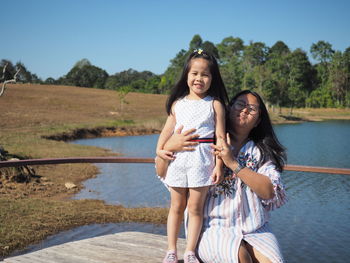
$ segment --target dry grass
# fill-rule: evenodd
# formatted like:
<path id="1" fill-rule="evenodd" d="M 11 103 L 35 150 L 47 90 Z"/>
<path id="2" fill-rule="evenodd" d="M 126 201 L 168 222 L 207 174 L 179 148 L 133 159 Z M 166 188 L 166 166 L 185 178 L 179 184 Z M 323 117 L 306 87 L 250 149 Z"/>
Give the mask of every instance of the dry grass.
<path id="1" fill-rule="evenodd" d="M 42 137 L 71 132 L 77 129 L 84 129 L 93 130 L 99 127 L 119 127 L 124 129 L 116 134 L 135 133 L 135 128 L 141 128 L 140 132 L 160 130 L 166 117 L 164 105 L 166 100 L 166 95 L 158 95 L 131 93 L 127 95 L 123 111 L 121 111 L 118 94 L 114 91 L 62 86 L 20 84 L 9 86 L 4 95 L 0 99 L 0 145 L 5 148 L 8 152 L 28 158 L 46 158 L 80 156 L 105 156 L 113 154 L 105 149 L 95 147 L 76 145 L 61 141 L 46 140 Z M 38 178 L 27 184 L 8 182 L 0 182 L 0 256 L 6 256 L 13 251 L 43 239 L 49 235 L 81 225 L 96 223 L 133 221 L 143 222 L 165 223 L 166 219 L 167 209 L 149 208 L 143 208 L 133 209 L 107 205 L 100 201 L 90 200 L 72 200 L 67 198 L 80 190 L 82 181 L 97 175 L 97 168 L 90 164 L 69 164 L 61 165 L 39 166 L 35 167 Z M 296 118 L 314 120 L 339 118 L 344 119 L 350 119 L 350 110 L 320 109 L 294 109 Z M 270 113 L 275 123 L 286 122 L 285 118 L 280 117 L 277 113 Z M 74 190 L 68 190 L 63 184 L 68 181 L 79 185 Z M 288 116 L 288 109 L 283 109 L 283 114 Z"/>
<path id="2" fill-rule="evenodd" d="M 76 200 L 67 202 L 55 200 L 30 198 L 22 199 L 14 199 L 0 198 L 0 206 L 2 211 L 0 215 L 0 258 L 7 255 L 12 251 L 16 249 L 22 249 L 29 244 L 39 242 L 48 236 L 73 227 L 95 223 L 126 222 L 136 221 L 139 222 L 150 222 L 160 224 L 164 224 L 167 213 L 167 209 L 163 208 L 126 208 L 119 206 L 106 205 L 102 201 L 94 200 Z"/>
<path id="3" fill-rule="evenodd" d="M 59 133 L 69 133 L 78 128 L 93 129 L 99 127 L 127 127 L 126 132 L 133 127 L 137 127 L 149 129 L 160 129 L 165 117 L 164 104 L 167 96 L 130 93 L 126 98 L 128 104 L 124 104 L 123 112 L 120 111 L 120 105 L 117 92 L 113 91 L 61 86 L 53 86 L 21 84 L 23 85 L 10 85 L 0 100 L 0 145 L 12 154 L 28 158 L 47 158 L 77 156 L 100 156 L 113 155 L 109 151 L 95 147 L 76 145 L 61 141 L 46 140 L 42 137 Z M 29 183 L 0 182 L 0 256 L 6 256 L 13 251 L 43 239 L 48 236 L 63 230 L 86 224 L 108 222 L 120 222 L 131 221 L 161 223 L 166 223 L 167 209 L 147 208 L 133 209 L 107 205 L 100 201 L 89 200 L 81 201 L 67 199 L 79 190 L 83 181 L 96 175 L 98 171 L 94 165 L 88 164 L 68 164 L 62 165 L 39 166 L 35 167 L 38 178 Z M 66 189 L 65 182 L 74 182 L 78 187 L 71 190 Z"/>

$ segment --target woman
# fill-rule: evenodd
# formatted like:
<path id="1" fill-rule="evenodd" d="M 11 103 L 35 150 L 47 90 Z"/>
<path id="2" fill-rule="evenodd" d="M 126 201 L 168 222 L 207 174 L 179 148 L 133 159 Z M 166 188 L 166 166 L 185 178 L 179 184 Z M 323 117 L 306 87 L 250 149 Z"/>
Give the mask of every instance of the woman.
<path id="1" fill-rule="evenodd" d="M 268 222 L 270 211 L 283 205 L 285 201 L 285 191 L 280 179 L 286 157 L 284 148 L 279 142 L 275 134 L 266 108 L 261 98 L 257 93 L 245 90 L 237 94 L 229 103 L 228 118 L 228 135 L 225 139 L 219 138 L 222 142 L 223 148 L 214 147 L 214 153 L 222 159 L 227 167 L 225 180 L 219 184 L 210 188 L 205 204 L 203 226 L 197 248 L 198 257 L 204 262 L 212 263 L 245 262 L 284 262 L 276 239 L 269 229 Z M 187 133 L 183 134 L 176 133 L 165 145 L 165 149 L 174 152 L 188 149 L 193 143 L 185 140 L 194 136 Z M 157 169 L 165 169 L 166 161 L 156 159 Z"/>

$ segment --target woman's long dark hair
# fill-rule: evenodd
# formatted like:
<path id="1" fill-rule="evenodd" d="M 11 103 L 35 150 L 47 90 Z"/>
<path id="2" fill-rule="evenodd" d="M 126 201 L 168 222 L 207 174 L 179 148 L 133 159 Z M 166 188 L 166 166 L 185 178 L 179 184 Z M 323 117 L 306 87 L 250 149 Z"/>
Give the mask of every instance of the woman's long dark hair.
<path id="1" fill-rule="evenodd" d="M 190 54 L 186 61 L 180 78 L 171 91 L 171 92 L 166 103 L 166 110 L 169 116 L 171 113 L 171 108 L 173 104 L 176 100 L 185 96 L 189 94 L 189 88 L 187 84 L 188 73 L 190 69 L 191 63 L 192 60 L 198 58 L 203 58 L 209 62 L 209 68 L 212 78 L 210 87 L 207 92 L 207 95 L 209 95 L 220 101 L 224 106 L 228 104 L 228 97 L 225 86 L 222 79 L 220 74 L 219 67 L 215 58 L 212 54 L 202 50 L 196 50 Z"/>
<path id="2" fill-rule="evenodd" d="M 260 115 L 260 119 L 258 125 L 251 130 L 248 136 L 249 139 L 253 140 L 261 152 L 262 156 L 260 163 L 261 164 L 268 160 L 272 161 L 278 171 L 282 172 L 285 163 L 287 159 L 285 147 L 280 143 L 274 131 L 268 112 L 264 103 L 262 99 L 258 93 L 248 90 L 243 90 L 234 96 L 230 102 L 228 107 L 231 107 L 239 96 L 247 94 L 250 94 L 256 97 L 259 103 Z M 227 127 L 231 128 L 229 122 Z"/>

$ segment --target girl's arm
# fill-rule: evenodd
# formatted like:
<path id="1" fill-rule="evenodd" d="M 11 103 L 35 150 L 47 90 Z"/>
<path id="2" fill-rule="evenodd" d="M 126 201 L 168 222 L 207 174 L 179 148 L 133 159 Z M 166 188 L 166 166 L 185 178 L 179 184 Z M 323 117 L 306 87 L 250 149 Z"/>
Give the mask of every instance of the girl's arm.
<path id="1" fill-rule="evenodd" d="M 214 99 L 213 106 L 215 113 L 215 135 L 217 139 L 216 145 L 220 147 L 222 146 L 218 138 L 224 138 L 226 133 L 225 131 L 226 127 L 225 126 L 225 111 L 224 107 L 220 101 Z M 217 155 L 216 157 L 216 164 L 213 173 L 212 178 L 214 183 L 217 184 L 221 182 L 223 178 L 223 161 Z"/>
<path id="2" fill-rule="evenodd" d="M 157 175 L 163 178 L 166 176 L 167 169 L 169 160 L 173 160 L 173 153 L 164 149 L 164 146 L 167 141 L 171 136 L 174 130 L 175 124 L 175 116 L 172 114 L 170 114 L 167 119 L 158 139 L 156 150 L 156 159 L 155 157 L 156 171 Z"/>
<path id="3" fill-rule="evenodd" d="M 168 117 L 164 126 L 162 130 L 158 139 L 156 150 L 156 154 L 163 159 L 167 160 L 171 160 L 173 159 L 172 154 L 172 152 L 164 150 L 164 146 L 168 139 L 170 138 L 174 131 L 176 120 L 175 122 L 175 118 L 174 114 L 171 113 Z"/>

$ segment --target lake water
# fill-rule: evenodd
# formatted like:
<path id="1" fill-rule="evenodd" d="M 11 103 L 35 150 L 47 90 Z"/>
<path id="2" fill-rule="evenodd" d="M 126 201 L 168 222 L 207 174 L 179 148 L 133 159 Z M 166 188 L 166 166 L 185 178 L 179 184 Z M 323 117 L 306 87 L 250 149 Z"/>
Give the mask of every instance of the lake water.
<path id="1" fill-rule="evenodd" d="M 296 172 L 284 172 L 282 176 L 283 181 L 287 188 L 287 193 L 289 200 L 287 204 L 271 213 L 271 226 L 279 241 L 285 258 L 287 262 L 349 262 L 350 258 L 350 176 Z M 288 150 L 288 164 L 350 168 L 350 121 L 330 121 L 328 122 L 312 122 L 289 125 L 281 125 L 275 126 L 275 130 L 281 142 Z M 88 198 L 101 199 L 111 204 L 121 204 L 128 207 L 143 206 L 154 206 L 169 207 L 169 193 L 156 177 L 153 164 L 97 164 L 101 173 L 95 178 L 86 181 L 84 189 L 73 198 L 77 199 Z M 130 157 L 153 157 L 155 153 L 155 147 L 158 135 L 129 137 L 114 137 L 78 140 L 73 143 L 103 147 Z M 129 229 L 130 225 L 113 225 L 96 225 L 77 229 L 70 232 L 76 234 L 67 234 L 50 238 L 52 243 L 63 242 L 64 236 L 81 236 L 90 231 L 96 235 L 116 232 Z M 150 226 L 139 224 L 131 225 L 134 230 L 155 232 L 165 234 L 165 226 Z"/>

